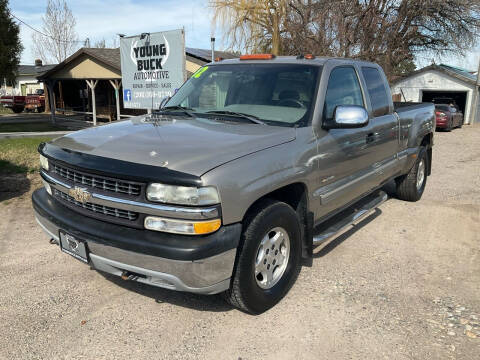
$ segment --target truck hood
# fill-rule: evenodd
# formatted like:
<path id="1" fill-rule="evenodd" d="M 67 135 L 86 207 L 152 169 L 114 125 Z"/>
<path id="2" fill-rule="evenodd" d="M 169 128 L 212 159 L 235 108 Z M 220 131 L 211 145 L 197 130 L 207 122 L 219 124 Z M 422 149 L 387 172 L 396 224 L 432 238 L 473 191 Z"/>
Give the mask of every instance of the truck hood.
<path id="1" fill-rule="evenodd" d="M 153 122 L 145 116 L 141 116 L 103 126 L 78 131 L 54 140 L 52 144 L 65 149 L 88 154 L 148 165 L 161 166 L 170 169 L 199 176 L 216 167 L 232 160 L 270 147 L 294 140 L 296 132 L 294 128 L 290 128 L 249 123 L 225 122 L 204 118 L 192 118 L 164 116 L 159 120 Z"/>

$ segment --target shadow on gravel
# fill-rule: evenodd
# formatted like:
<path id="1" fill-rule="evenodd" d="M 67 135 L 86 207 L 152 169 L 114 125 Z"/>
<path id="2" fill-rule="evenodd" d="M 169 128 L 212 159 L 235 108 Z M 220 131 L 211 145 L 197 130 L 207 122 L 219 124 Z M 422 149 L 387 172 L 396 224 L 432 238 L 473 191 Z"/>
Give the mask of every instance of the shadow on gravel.
<path id="1" fill-rule="evenodd" d="M 358 223 L 359 224 L 354 225 L 347 231 L 342 234 L 324 245 L 320 245 L 316 248 L 314 248 L 313 258 L 317 258 L 325 256 L 346 240 L 352 235 L 360 229 L 368 224 L 374 220 L 383 213 L 379 208 L 376 208 L 374 212 L 363 220 Z M 321 249 L 317 252 L 314 251 L 321 247 Z"/>
<path id="2" fill-rule="evenodd" d="M 31 184 L 25 173 L 19 174 L 8 174 L 8 175 L 0 173 L 0 202 L 6 201 L 17 197 L 22 195 L 30 190 Z"/>
<path id="3" fill-rule="evenodd" d="M 168 303 L 179 306 L 200 311 L 219 312 L 223 312 L 233 310 L 234 308 L 228 304 L 218 295 L 201 295 L 190 293 L 175 291 L 147 285 L 133 281 L 126 281 L 116 276 L 106 273 L 98 272 L 108 280 L 125 289 L 153 299 L 154 299 L 157 304 Z"/>

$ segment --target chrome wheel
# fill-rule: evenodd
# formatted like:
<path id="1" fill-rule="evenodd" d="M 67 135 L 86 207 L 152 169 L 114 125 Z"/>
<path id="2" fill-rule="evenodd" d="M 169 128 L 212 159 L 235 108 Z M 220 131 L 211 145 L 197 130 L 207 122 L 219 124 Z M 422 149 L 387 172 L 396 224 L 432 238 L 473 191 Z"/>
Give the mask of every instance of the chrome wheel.
<path id="1" fill-rule="evenodd" d="M 261 241 L 257 250 L 257 253 L 255 261 L 255 278 L 259 287 L 263 289 L 270 289 L 281 279 L 286 269 L 288 263 L 290 251 L 290 240 L 288 234 L 284 228 L 276 227 L 268 232 Z"/>
<path id="2" fill-rule="evenodd" d="M 417 190 L 420 190 L 423 184 L 425 176 L 425 163 L 423 159 L 422 159 L 418 165 L 417 173 L 416 186 Z"/>

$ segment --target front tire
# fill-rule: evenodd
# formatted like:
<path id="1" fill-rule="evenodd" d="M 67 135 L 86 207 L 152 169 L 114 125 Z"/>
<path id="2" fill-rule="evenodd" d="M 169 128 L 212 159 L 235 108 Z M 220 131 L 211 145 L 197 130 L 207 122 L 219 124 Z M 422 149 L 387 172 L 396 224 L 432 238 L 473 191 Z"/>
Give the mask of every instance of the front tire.
<path id="1" fill-rule="evenodd" d="M 296 212 L 285 203 L 268 199 L 262 201 L 247 215 L 240 245 L 238 251 L 230 289 L 223 294 L 226 301 L 243 311 L 253 314 L 260 314 L 277 304 L 286 294 L 292 286 L 299 274 L 301 265 L 301 251 L 302 247 L 300 225 Z"/>
<path id="2" fill-rule="evenodd" d="M 396 183 L 396 187 L 397 197 L 402 200 L 413 202 L 418 201 L 421 197 L 425 188 L 427 179 L 428 159 L 426 147 L 421 146 L 415 164 L 410 170 L 408 174 L 399 177 L 395 179 Z"/>

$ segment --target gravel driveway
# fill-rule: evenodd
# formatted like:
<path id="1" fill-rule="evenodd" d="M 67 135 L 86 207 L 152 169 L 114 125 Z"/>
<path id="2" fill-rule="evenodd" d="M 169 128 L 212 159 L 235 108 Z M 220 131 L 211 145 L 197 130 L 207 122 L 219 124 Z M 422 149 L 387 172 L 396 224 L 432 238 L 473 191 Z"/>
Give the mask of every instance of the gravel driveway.
<path id="1" fill-rule="evenodd" d="M 250 316 L 229 307 L 220 298 L 179 293 L 128 282 L 90 270 L 87 266 L 60 252 L 57 246 L 50 245 L 34 219 L 30 201 L 31 190 L 39 185 L 38 175 L 29 175 L 30 191 L 0 204 L 0 359 L 277 359 L 449 359 L 480 359 L 480 126 L 465 126 L 450 133 L 435 133 L 433 172 L 422 200 L 416 203 L 406 203 L 392 198 L 384 204 L 377 213 L 364 221 L 357 228 L 316 250 L 312 267 L 304 267 L 295 285 L 283 301 L 271 310 L 259 316 Z"/>

